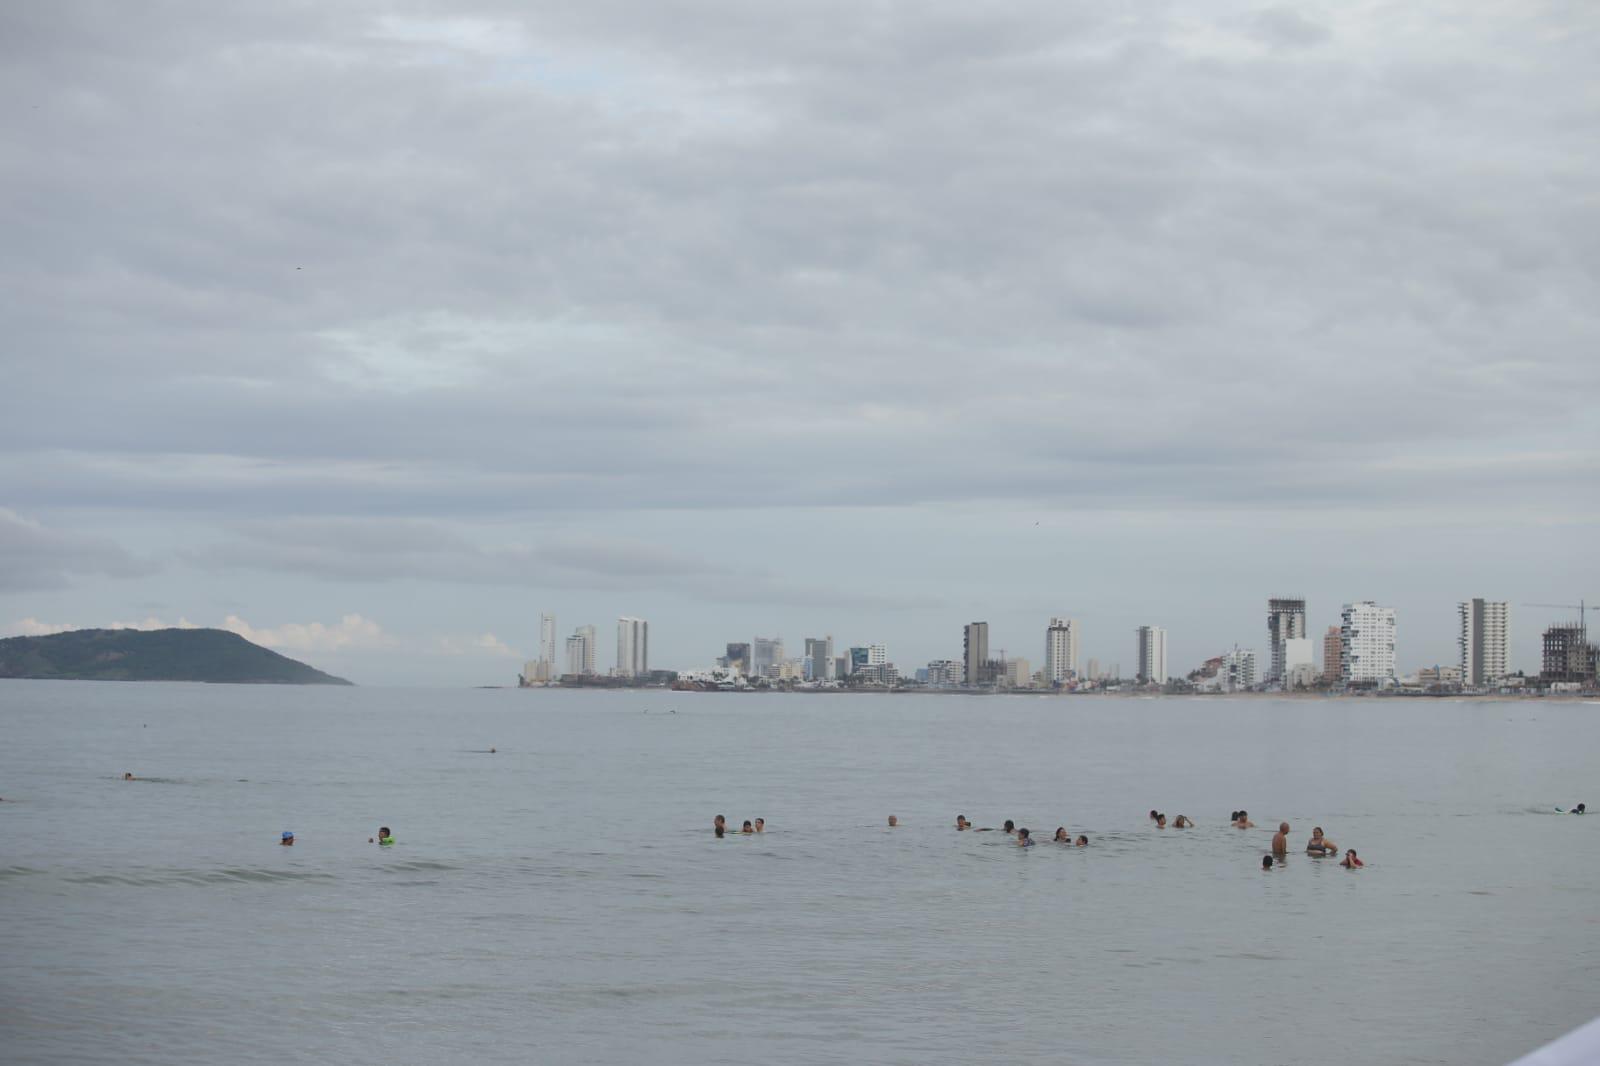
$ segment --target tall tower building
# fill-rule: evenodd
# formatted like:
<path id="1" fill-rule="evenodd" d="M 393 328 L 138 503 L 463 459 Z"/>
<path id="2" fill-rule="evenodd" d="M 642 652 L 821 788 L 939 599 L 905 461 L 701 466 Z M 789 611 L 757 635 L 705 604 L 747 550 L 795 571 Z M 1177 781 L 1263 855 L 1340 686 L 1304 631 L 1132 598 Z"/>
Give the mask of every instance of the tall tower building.
<path id="1" fill-rule="evenodd" d="M 1270 598 L 1268 604 L 1268 626 L 1271 662 L 1266 680 L 1281 683 L 1286 679 L 1288 666 L 1285 656 L 1285 641 L 1306 637 L 1306 607 L 1304 598 Z"/>
<path id="2" fill-rule="evenodd" d="M 1341 617 L 1341 678 L 1347 684 L 1388 684 L 1394 680 L 1396 672 L 1395 638 L 1396 625 L 1394 608 L 1379 606 L 1370 600 L 1343 605 Z"/>
<path id="3" fill-rule="evenodd" d="M 567 660 L 566 673 L 579 676 L 592 676 L 596 673 L 595 654 L 595 628 L 591 625 L 586 625 L 577 628 L 573 634 L 567 638 L 566 645 Z"/>
<path id="4" fill-rule="evenodd" d="M 1597 664 L 1600 660 L 1600 648 L 1588 643 L 1586 625 L 1581 622 L 1552 625 L 1545 630 L 1542 637 L 1542 680 L 1549 682 L 1591 682 L 1596 676 Z"/>
<path id="5" fill-rule="evenodd" d="M 1167 680 L 1167 650 L 1166 643 L 1167 633 L 1163 628 L 1154 626 L 1140 626 L 1137 631 L 1138 643 L 1138 680 L 1147 683 L 1165 684 Z"/>
<path id="6" fill-rule="evenodd" d="M 556 619 L 554 615 L 549 613 L 542 613 L 540 617 L 540 633 L 538 658 L 549 666 L 553 671 L 557 662 L 556 653 Z"/>
<path id="7" fill-rule="evenodd" d="M 758 636 L 752 640 L 752 664 L 750 672 L 752 676 L 771 678 L 776 677 L 779 664 L 784 661 L 784 646 L 781 638 L 763 638 Z"/>
<path id="8" fill-rule="evenodd" d="M 1460 623 L 1459 643 L 1462 684 L 1469 687 L 1492 684 L 1509 674 L 1509 603 L 1476 598 L 1457 604 Z"/>
<path id="9" fill-rule="evenodd" d="M 616 674 L 620 677 L 636 677 L 648 674 L 648 622 L 642 619 L 627 616 L 618 619 Z"/>
<path id="10" fill-rule="evenodd" d="M 1342 680 L 1342 647 L 1341 628 L 1337 626 L 1329 626 L 1323 640 L 1323 652 L 1324 660 L 1323 679 L 1330 684 Z"/>
<path id="11" fill-rule="evenodd" d="M 1061 684 L 1076 677 L 1079 671 L 1079 627 L 1075 621 L 1052 616 L 1046 631 L 1045 666 L 1045 680 L 1051 684 Z"/>
<path id="12" fill-rule="evenodd" d="M 988 667 L 989 658 L 988 643 L 988 622 L 974 622 L 966 625 L 964 629 L 964 664 L 965 684 L 976 685 L 992 682 L 992 672 Z"/>
<path id="13" fill-rule="evenodd" d="M 809 680 L 828 680 L 834 678 L 836 666 L 834 662 L 833 647 L 833 639 L 831 635 L 823 638 L 807 638 L 805 645 L 807 659 L 811 662 Z"/>

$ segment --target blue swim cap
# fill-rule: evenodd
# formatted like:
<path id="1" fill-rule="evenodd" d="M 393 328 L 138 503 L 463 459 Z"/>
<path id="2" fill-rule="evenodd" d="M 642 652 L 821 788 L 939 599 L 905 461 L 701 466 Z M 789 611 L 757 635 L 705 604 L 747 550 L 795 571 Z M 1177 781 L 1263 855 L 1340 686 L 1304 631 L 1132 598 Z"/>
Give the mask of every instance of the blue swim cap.
<path id="1" fill-rule="evenodd" d="M 294 833 L 290 831 L 285 831 L 281 834 L 283 839 L 291 839 L 294 837 Z"/>

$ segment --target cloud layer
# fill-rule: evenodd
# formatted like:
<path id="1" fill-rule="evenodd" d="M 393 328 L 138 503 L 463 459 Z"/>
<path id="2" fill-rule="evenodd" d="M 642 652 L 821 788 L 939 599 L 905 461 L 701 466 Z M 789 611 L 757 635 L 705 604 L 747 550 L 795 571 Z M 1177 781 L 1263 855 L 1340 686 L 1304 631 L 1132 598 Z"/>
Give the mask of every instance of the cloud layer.
<path id="1" fill-rule="evenodd" d="M 176 1 L 122 25 L 97 4 L 69 2 L 0 12 L 0 88 L 15 107 L 2 128 L 0 310 L 8 324 L 0 423 L 1 595 L 138 581 L 164 562 L 169 584 L 226 582 L 248 602 L 284 573 L 328 586 L 326 600 L 271 608 L 275 617 L 335 616 L 366 584 L 412 578 L 454 585 L 488 617 L 492 585 L 532 597 L 635 592 L 694 626 L 696 648 L 718 638 L 690 602 L 897 612 L 910 633 L 928 608 L 1021 595 L 1049 558 L 998 546 L 987 577 L 929 572 L 969 546 L 953 539 L 884 555 L 869 575 L 851 561 L 926 514 L 1234 517 L 1240 567 L 1297 514 L 1336 525 L 1498 522 L 1593 530 L 1600 473 L 1600 301 L 1600 118 L 1592 43 L 1600 18 L 1588 5 L 1151 3 L 1124 10 L 1048 3 L 752 6 L 731 1 L 283 5 L 255 11 Z M 1443 603 L 1530 578 L 1487 563 L 1418 591 Z M 1094 565 L 1137 583 L 1142 561 L 1111 547 Z M 1558 589 L 1596 575 L 1551 568 L 1537 579 Z M 1330 563 L 1306 556 L 1304 584 L 1332 582 Z M 137 552 L 111 534 L 124 521 L 142 530 Z M 1266 588 L 1239 586 L 1254 616 Z"/>

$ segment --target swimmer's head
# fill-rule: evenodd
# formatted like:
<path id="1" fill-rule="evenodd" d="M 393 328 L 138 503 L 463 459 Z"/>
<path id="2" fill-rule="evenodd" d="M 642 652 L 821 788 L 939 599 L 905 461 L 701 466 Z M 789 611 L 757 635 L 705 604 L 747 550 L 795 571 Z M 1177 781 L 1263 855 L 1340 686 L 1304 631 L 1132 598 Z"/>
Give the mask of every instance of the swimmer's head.
<path id="1" fill-rule="evenodd" d="M 1574 809 L 1576 812 L 1581 813 L 1585 812 L 1587 806 L 1583 803 L 1579 803 Z"/>
<path id="2" fill-rule="evenodd" d="M 1014 832 L 1015 827 L 1015 822 L 1007 818 L 1003 825 L 1003 830 L 1008 833 Z"/>
<path id="3" fill-rule="evenodd" d="M 1240 817 L 1240 812 L 1236 811 L 1233 811 L 1230 816 L 1230 821 L 1238 821 Z"/>
<path id="4" fill-rule="evenodd" d="M 1088 838 L 1084 835 L 1078 835 L 1076 842 L 1076 846 L 1087 846 L 1088 842 Z"/>
<path id="5" fill-rule="evenodd" d="M 1279 827 L 1279 831 L 1283 833 L 1287 833 L 1290 831 L 1290 827 L 1289 823 L 1285 822 L 1281 822 Z"/>
<path id="6" fill-rule="evenodd" d="M 390 827 L 384 826 L 379 828 L 379 839 L 381 840 L 390 836 L 391 832 Z"/>
<path id="7" fill-rule="evenodd" d="M 1322 827 L 1318 826 L 1313 828 L 1313 838 L 1321 838 L 1324 834 Z"/>
<path id="8" fill-rule="evenodd" d="M 1064 827 L 1058 827 L 1053 838 L 1056 841 L 1066 841 L 1070 839 Z"/>
<path id="9" fill-rule="evenodd" d="M 1263 870 L 1271 869 L 1274 861 L 1272 855 L 1264 855 L 1262 861 L 1262 866 Z"/>
<path id="10" fill-rule="evenodd" d="M 1157 810 L 1153 809 L 1149 811 L 1149 817 L 1151 820 L 1155 820 L 1159 817 Z"/>
<path id="11" fill-rule="evenodd" d="M 888 816 L 887 821 L 888 826 L 893 827 L 898 825 L 898 818 L 892 814 Z"/>
<path id="12" fill-rule="evenodd" d="M 719 814 L 714 817 L 714 826 L 719 827 L 725 826 L 725 819 L 723 815 Z"/>
<path id="13" fill-rule="evenodd" d="M 292 831 L 283 831 L 281 835 L 281 842 L 284 844 L 291 844 L 294 842 L 295 836 Z"/>
<path id="14" fill-rule="evenodd" d="M 755 819 L 755 828 L 757 832 L 761 832 L 764 828 L 764 818 L 759 817 Z"/>
<path id="15" fill-rule="evenodd" d="M 745 820 L 742 825 L 741 831 L 745 833 L 749 833 L 753 832 L 753 825 L 751 821 Z"/>
<path id="16" fill-rule="evenodd" d="M 134 775 L 130 772 L 125 772 L 123 776 L 123 780 L 134 780 Z"/>
<path id="17" fill-rule="evenodd" d="M 1167 821 L 1165 814 L 1157 814 L 1156 819 L 1156 823 L 1159 827 L 1163 827 L 1166 825 Z"/>
<path id="18" fill-rule="evenodd" d="M 1028 840 L 1030 836 L 1030 830 L 1026 828 L 1019 828 L 1017 831 L 1017 835 L 1020 840 Z"/>

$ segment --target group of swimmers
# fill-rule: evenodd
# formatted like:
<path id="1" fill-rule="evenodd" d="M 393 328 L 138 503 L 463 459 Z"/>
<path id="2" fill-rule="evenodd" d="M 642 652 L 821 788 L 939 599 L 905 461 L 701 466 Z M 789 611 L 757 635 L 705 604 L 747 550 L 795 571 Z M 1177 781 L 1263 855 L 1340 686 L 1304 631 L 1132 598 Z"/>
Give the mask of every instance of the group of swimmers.
<path id="1" fill-rule="evenodd" d="M 1030 828 L 1016 826 L 1013 820 L 1007 819 L 999 830 L 1014 838 L 1017 845 L 1023 847 L 1034 846 L 1037 842 L 1033 839 Z M 1080 834 L 1074 839 L 1064 826 L 1058 826 L 1050 842 L 1067 846 L 1086 847 L 1089 842 L 1087 836 Z M 963 815 L 957 814 L 954 828 L 958 831 L 987 832 L 997 831 L 992 827 L 976 827 Z M 895 817 L 891 815 L 888 822 L 892 826 L 897 824 Z"/>
<path id="2" fill-rule="evenodd" d="M 395 842 L 389 827 L 384 826 L 379 828 L 376 838 L 369 838 L 369 843 L 375 843 L 381 846 L 392 846 Z M 295 834 L 291 830 L 286 830 L 281 833 L 280 846 L 293 846 L 295 842 Z"/>
<path id="3" fill-rule="evenodd" d="M 765 821 L 759 817 L 753 820 L 745 820 L 740 831 L 741 835 L 759 834 L 764 832 Z M 726 834 L 726 818 L 719 813 L 714 819 L 713 825 L 715 838 L 722 839 Z"/>

